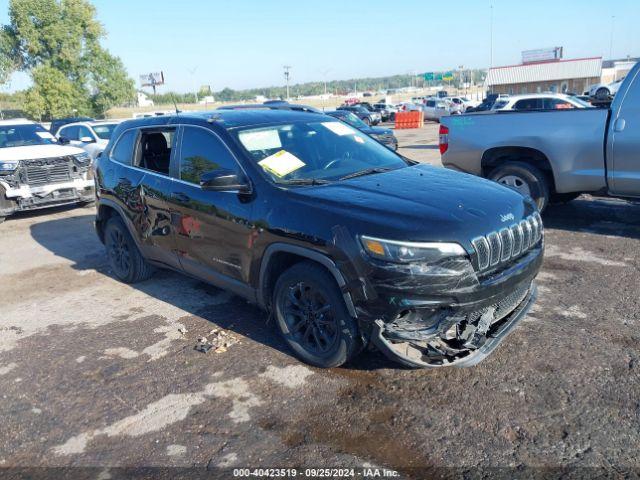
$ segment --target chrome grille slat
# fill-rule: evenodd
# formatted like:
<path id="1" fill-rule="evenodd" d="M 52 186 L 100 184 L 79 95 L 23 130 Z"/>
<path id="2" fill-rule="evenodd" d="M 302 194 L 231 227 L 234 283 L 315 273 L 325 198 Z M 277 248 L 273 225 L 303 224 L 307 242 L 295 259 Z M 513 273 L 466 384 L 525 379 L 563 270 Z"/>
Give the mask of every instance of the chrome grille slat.
<path id="1" fill-rule="evenodd" d="M 477 237 L 471 241 L 476 253 L 477 266 L 480 271 L 497 266 L 498 264 L 507 262 L 525 253 L 539 242 L 543 235 L 543 224 L 540 215 L 536 212 L 518 223 L 490 233 L 483 237 Z"/>
<path id="2" fill-rule="evenodd" d="M 472 244 L 476 252 L 479 269 L 482 270 L 486 269 L 489 265 L 490 259 L 490 250 L 489 245 L 485 237 L 480 237 L 473 240 Z"/>
<path id="3" fill-rule="evenodd" d="M 500 262 L 501 256 L 501 242 L 499 234 L 495 232 L 493 232 L 486 236 L 489 243 L 490 249 L 490 266 L 495 266 Z"/>
<path id="4" fill-rule="evenodd" d="M 519 224 L 517 225 L 513 225 L 511 228 L 513 234 L 514 240 L 512 254 L 514 256 L 518 255 L 521 251 L 522 247 L 523 233 L 521 228 Z"/>
<path id="5" fill-rule="evenodd" d="M 500 231 L 500 235 L 502 243 L 502 250 L 501 261 L 506 261 L 511 258 L 512 254 L 513 244 L 513 235 L 510 229 L 506 228 Z"/>

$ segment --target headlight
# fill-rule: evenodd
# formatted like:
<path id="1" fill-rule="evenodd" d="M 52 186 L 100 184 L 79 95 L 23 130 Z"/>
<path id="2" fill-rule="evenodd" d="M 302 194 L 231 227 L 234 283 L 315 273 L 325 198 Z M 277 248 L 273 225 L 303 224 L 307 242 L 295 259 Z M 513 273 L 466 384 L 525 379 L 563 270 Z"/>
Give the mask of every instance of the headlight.
<path id="1" fill-rule="evenodd" d="M 0 161 L 0 174 L 5 173 L 10 173 L 16 170 L 18 166 L 19 162 L 17 161 Z"/>
<path id="2" fill-rule="evenodd" d="M 90 155 L 85 152 L 77 154 L 76 154 L 72 157 L 74 157 L 74 161 L 78 166 L 85 167 L 89 165 L 91 161 Z"/>
<path id="3" fill-rule="evenodd" d="M 374 258 L 396 263 L 429 263 L 452 257 L 466 257 L 467 253 L 462 246 L 456 243 L 430 242 L 407 242 L 387 240 L 365 236 L 361 236 L 360 239 L 365 251 Z"/>

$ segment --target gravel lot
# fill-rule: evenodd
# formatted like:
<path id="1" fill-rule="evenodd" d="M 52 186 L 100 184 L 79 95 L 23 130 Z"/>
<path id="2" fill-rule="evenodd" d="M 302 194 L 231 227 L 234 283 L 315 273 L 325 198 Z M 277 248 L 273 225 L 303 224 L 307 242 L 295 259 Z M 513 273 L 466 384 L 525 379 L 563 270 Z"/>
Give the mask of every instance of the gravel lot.
<path id="1" fill-rule="evenodd" d="M 524 472 L 545 474 L 560 467 L 585 468 L 574 475 L 620 472 L 640 468 L 640 332 L 640 206 L 621 201 L 583 197 L 567 205 L 550 208 L 545 216 L 547 253 L 539 281 L 540 298 L 534 310 L 494 354 L 478 366 L 470 369 L 406 370 L 369 351 L 345 368 L 318 371 L 294 360 L 262 311 L 227 293 L 175 273 L 159 271 L 153 279 L 131 287 L 115 280 L 107 267 L 103 248 L 93 232 L 93 208 L 58 209 L 15 217 L 0 225 L 0 415 L 0 466 L 94 467 L 91 478 L 118 478 L 118 466 L 196 467 L 198 472 L 232 467 L 387 466 L 410 478 L 477 474 L 480 467 L 511 477 Z M 438 165 L 437 125 L 431 124 L 418 131 L 398 131 L 402 154 Z M 239 342 L 217 353 L 193 350 L 198 338 L 220 327 Z M 217 470 L 217 479 L 231 472 Z"/>

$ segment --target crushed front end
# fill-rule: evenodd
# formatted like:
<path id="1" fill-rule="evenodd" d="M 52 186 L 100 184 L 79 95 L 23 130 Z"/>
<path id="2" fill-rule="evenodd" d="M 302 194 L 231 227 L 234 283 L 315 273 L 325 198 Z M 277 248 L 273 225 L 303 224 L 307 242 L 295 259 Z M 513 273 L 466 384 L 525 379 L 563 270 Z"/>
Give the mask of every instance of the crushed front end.
<path id="1" fill-rule="evenodd" d="M 537 212 L 521 221 L 483 236 L 470 239 L 469 248 L 452 248 L 451 244 L 435 244 L 441 253 L 434 255 L 420 244 L 364 238 L 360 258 L 365 260 L 356 264 L 359 276 L 364 283 L 362 291 L 366 300 L 356 303 L 361 327 L 371 341 L 389 358 L 412 367 L 470 366 L 476 364 L 492 352 L 526 314 L 536 299 L 535 278 L 543 261 L 544 239 L 542 221 Z"/>
<path id="2" fill-rule="evenodd" d="M 16 212 L 81 202 L 91 202 L 94 198 L 94 183 L 90 157 L 85 153 L 46 158 L 27 159 L 10 162 L 0 162 L 3 166 L 0 172 L 0 217 L 8 216 Z"/>

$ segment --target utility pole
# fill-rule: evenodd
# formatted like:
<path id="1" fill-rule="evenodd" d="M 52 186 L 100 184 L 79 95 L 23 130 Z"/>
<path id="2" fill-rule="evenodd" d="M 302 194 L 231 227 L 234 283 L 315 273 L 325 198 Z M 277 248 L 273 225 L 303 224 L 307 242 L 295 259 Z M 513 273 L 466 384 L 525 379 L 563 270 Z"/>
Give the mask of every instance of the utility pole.
<path id="1" fill-rule="evenodd" d="M 286 82 L 286 99 L 288 102 L 290 97 L 289 92 L 289 88 L 290 70 L 292 67 L 288 65 L 284 65 L 286 66 L 283 66 L 284 71 L 284 75 Z"/>

